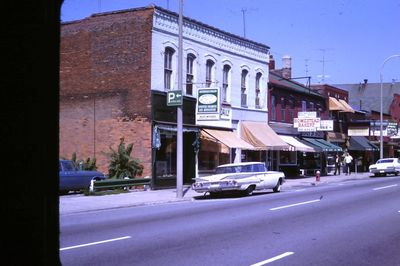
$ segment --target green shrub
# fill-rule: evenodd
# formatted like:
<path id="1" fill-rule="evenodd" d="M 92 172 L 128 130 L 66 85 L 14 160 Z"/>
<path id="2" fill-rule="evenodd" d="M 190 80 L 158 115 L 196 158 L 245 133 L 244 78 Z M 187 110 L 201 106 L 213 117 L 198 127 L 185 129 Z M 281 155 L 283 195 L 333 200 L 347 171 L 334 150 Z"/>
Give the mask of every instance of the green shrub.
<path id="1" fill-rule="evenodd" d="M 108 169 L 109 174 L 109 178 L 114 178 L 121 179 L 126 177 L 133 178 L 142 174 L 144 168 L 140 161 L 136 159 L 131 157 L 132 147 L 133 149 L 133 142 L 126 147 L 125 148 L 124 138 L 120 138 L 120 143 L 117 150 L 115 150 L 110 146 L 111 153 L 106 153 L 107 157 L 110 159 L 110 163 Z"/>

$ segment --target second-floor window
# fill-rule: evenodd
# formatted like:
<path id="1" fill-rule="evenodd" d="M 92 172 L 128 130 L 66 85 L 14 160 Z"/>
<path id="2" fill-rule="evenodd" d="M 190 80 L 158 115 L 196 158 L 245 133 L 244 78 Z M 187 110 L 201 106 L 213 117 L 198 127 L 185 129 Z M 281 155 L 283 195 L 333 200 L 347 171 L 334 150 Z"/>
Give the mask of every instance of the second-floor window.
<path id="1" fill-rule="evenodd" d="M 170 47 L 168 47 L 165 49 L 164 60 L 164 86 L 165 90 L 171 90 L 172 86 L 172 63 L 173 55 L 175 51 L 175 50 Z"/>
<path id="2" fill-rule="evenodd" d="M 259 71 L 256 75 L 255 86 L 255 107 L 257 108 L 261 108 L 260 101 L 261 84 L 261 79 L 262 75 Z"/>
<path id="3" fill-rule="evenodd" d="M 295 110 L 295 99 L 293 98 L 292 97 L 289 101 L 289 109 L 290 107 L 289 111 L 290 121 L 292 123 L 294 122 Z"/>
<path id="4" fill-rule="evenodd" d="M 272 95 L 271 98 L 271 119 L 272 121 L 276 121 L 276 99 L 274 95 Z"/>
<path id="5" fill-rule="evenodd" d="M 306 100 L 302 100 L 302 109 L 300 109 L 304 112 L 307 111 L 307 104 Z"/>
<path id="6" fill-rule="evenodd" d="M 196 57 L 192 54 L 188 54 L 187 59 L 186 70 L 186 94 L 191 95 L 193 95 L 193 83 L 194 79 L 193 66 L 195 58 Z"/>
<path id="7" fill-rule="evenodd" d="M 206 61 L 206 87 L 210 87 L 212 82 L 212 78 L 214 62 L 210 59 Z"/>
<path id="8" fill-rule="evenodd" d="M 310 102 L 309 104 L 310 108 L 310 111 L 315 111 L 315 107 L 314 102 Z"/>
<path id="9" fill-rule="evenodd" d="M 283 96 L 281 99 L 281 121 L 283 121 L 283 123 L 286 119 L 286 100 Z"/>
<path id="10" fill-rule="evenodd" d="M 248 71 L 244 69 L 241 74 L 241 106 L 243 107 L 247 107 L 247 81 Z"/>
<path id="11" fill-rule="evenodd" d="M 223 70 L 223 76 L 221 98 L 223 102 L 228 102 L 228 95 L 227 95 L 229 91 L 229 76 L 231 68 L 229 65 L 224 65 Z"/>

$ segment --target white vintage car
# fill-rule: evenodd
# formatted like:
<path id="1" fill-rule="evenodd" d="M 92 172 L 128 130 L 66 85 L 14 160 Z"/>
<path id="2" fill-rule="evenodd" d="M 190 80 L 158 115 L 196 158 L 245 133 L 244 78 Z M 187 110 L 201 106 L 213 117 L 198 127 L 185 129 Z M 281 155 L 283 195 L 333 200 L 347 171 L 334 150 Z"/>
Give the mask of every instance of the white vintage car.
<path id="1" fill-rule="evenodd" d="M 192 184 L 192 189 L 199 193 L 209 192 L 212 196 L 225 191 L 239 191 L 247 195 L 251 195 L 256 190 L 272 189 L 275 192 L 280 192 L 281 186 L 285 181 L 285 176 L 283 172 L 273 171 L 267 171 L 264 163 L 258 162 L 246 162 L 242 163 L 226 164 L 217 167 L 214 175 L 206 176 L 195 179 L 195 183 Z"/>
<path id="2" fill-rule="evenodd" d="M 400 159 L 398 158 L 382 158 L 384 159 L 379 159 L 376 163 L 369 166 L 369 172 L 375 175 L 376 176 L 391 174 L 398 175 L 400 172 Z"/>

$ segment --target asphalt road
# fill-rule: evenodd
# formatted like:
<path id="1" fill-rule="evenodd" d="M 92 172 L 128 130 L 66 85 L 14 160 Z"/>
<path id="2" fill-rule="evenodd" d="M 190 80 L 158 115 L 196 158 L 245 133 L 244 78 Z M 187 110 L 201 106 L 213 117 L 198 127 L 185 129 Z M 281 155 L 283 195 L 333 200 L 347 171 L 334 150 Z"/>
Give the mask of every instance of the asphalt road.
<path id="1" fill-rule="evenodd" d="M 280 193 L 259 193 L 249 197 L 226 197 L 215 199 L 197 197 L 195 201 L 135 207 L 61 215 L 60 220 L 60 257 L 63 265 L 258 265 L 338 265 L 400 265 L 400 177 L 386 177 L 361 180 L 300 189 L 285 190 Z"/>

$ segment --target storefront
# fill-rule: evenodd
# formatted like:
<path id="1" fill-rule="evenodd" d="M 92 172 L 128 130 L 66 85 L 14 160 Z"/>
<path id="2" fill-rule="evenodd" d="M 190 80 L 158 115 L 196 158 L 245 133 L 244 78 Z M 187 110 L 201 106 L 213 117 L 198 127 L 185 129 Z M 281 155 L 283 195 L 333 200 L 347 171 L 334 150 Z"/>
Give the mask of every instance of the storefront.
<path id="1" fill-rule="evenodd" d="M 290 146 L 279 137 L 275 132 L 268 124 L 264 122 L 243 121 L 240 123 L 241 129 L 241 137 L 247 142 L 254 146 L 256 150 L 246 152 L 246 156 L 245 161 L 260 161 L 265 162 L 269 170 L 279 170 L 279 155 L 278 151 L 283 150 L 289 150 Z"/>
<path id="2" fill-rule="evenodd" d="M 201 131 L 201 148 L 198 155 L 198 165 L 199 175 L 206 174 L 214 171 L 215 168 L 220 165 L 223 164 L 231 163 L 235 161 L 241 161 L 235 156 L 241 156 L 236 154 L 236 149 L 240 149 L 244 151 L 256 149 L 253 146 L 237 136 L 237 133 L 226 129 L 222 130 L 207 128 L 203 127 Z"/>
<path id="3" fill-rule="evenodd" d="M 177 156 L 176 152 L 177 128 L 176 124 L 177 110 L 177 106 L 167 106 L 166 92 L 152 91 L 152 115 L 153 119 L 152 138 L 152 187 L 156 189 L 172 187 L 176 187 L 176 160 Z M 195 125 L 195 117 L 196 99 L 189 97 L 184 97 L 182 106 L 183 116 L 183 184 L 191 184 L 196 174 L 196 155 L 197 149 L 196 144 L 200 137 L 200 131 L 199 127 Z"/>
<path id="4" fill-rule="evenodd" d="M 369 172 L 368 166 L 376 161 L 379 157 L 379 148 L 368 140 L 365 136 L 350 136 L 349 139 L 349 145 L 348 150 L 355 162 L 353 165 L 354 167 L 353 171 L 362 172 Z"/>
<path id="5" fill-rule="evenodd" d="M 290 177 L 299 176 L 301 173 L 299 166 L 299 164 L 302 160 L 303 155 L 309 153 L 315 153 L 316 151 L 314 148 L 303 143 L 298 140 L 293 136 L 279 135 L 280 138 L 289 145 L 289 148 L 282 150 L 278 152 L 279 156 L 279 170 L 284 172 L 286 177 Z"/>
<path id="6" fill-rule="evenodd" d="M 327 141 L 323 139 L 319 138 L 307 138 L 302 138 L 302 142 L 308 145 L 313 147 L 317 152 L 309 154 L 305 153 L 303 156 L 302 160 L 300 164 L 303 169 L 304 175 L 314 175 L 315 171 L 319 170 L 322 175 L 326 175 L 334 173 L 334 159 L 337 153 L 341 153 L 343 150 L 342 148 Z"/>

